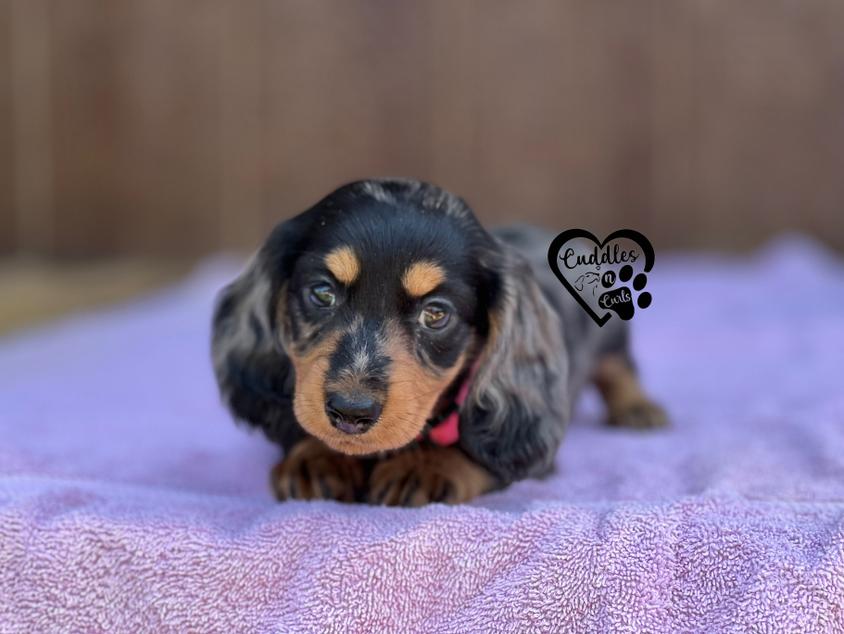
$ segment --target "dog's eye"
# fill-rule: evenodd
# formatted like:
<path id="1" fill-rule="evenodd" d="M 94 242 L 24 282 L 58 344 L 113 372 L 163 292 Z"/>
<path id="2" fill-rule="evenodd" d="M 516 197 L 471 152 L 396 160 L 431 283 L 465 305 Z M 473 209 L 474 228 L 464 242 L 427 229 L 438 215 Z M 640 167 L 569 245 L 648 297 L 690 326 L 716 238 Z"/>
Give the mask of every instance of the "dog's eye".
<path id="1" fill-rule="evenodd" d="M 447 307 L 438 303 L 432 303 L 425 306 L 420 314 L 419 321 L 425 327 L 434 330 L 438 330 L 443 328 L 450 322 L 450 313 Z"/>
<path id="2" fill-rule="evenodd" d="M 331 285 L 324 283 L 314 285 L 310 288 L 309 299 L 313 305 L 322 308 L 328 308 L 333 306 L 336 302 L 336 295 Z"/>

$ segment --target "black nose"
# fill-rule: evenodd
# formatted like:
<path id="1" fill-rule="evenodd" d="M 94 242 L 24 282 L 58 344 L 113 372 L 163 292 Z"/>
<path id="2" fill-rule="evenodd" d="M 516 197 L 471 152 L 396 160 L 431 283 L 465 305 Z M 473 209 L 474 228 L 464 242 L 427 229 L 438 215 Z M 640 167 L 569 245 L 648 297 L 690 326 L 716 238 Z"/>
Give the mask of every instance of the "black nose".
<path id="1" fill-rule="evenodd" d="M 381 412 L 381 405 L 370 397 L 357 395 L 353 396 L 330 392 L 327 396 L 325 410 L 332 425 L 343 432 L 351 434 L 359 434 L 364 432 L 375 423 Z"/>

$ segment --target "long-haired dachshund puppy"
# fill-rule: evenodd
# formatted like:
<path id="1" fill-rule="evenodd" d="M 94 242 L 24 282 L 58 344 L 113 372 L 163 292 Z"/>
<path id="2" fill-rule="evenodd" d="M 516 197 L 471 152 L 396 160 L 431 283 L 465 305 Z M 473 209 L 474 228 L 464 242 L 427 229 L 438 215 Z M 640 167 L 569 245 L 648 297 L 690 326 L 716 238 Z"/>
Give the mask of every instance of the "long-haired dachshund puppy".
<path id="1" fill-rule="evenodd" d="M 434 502 L 460 503 L 523 478 L 543 476 L 550 471 L 577 393 L 592 379 L 606 402 L 612 424 L 645 427 L 663 424 L 665 415 L 640 389 L 629 352 L 626 326 L 616 319 L 599 329 L 558 283 L 548 267 L 546 253 L 552 237 L 530 227 L 487 233 L 463 200 L 432 185 L 408 180 L 366 180 L 343 186 L 300 215 L 278 225 L 239 278 L 221 292 L 213 320 L 213 361 L 222 396 L 235 417 L 259 428 L 284 450 L 284 458 L 270 475 L 278 499 L 331 499 L 411 506 Z"/>

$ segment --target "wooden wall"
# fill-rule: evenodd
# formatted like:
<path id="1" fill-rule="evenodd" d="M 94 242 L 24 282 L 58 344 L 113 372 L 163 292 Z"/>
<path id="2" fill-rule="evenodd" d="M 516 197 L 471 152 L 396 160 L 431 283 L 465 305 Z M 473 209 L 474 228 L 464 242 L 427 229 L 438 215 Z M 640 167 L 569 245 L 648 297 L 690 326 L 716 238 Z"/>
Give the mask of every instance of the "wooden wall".
<path id="1" fill-rule="evenodd" d="M 646 232 L 659 248 L 711 247 L 729 249 L 753 246 L 786 229 L 809 232 L 838 248 L 844 248 L 844 1 L 835 0 L 416 0 L 0 0 L 0 251 L 65 256 L 114 254 L 185 255 L 254 245 L 274 222 L 299 211 L 341 182 L 369 175 L 410 175 L 433 180 L 464 195 L 488 223 L 525 219 L 557 229 L 580 225 L 600 232 L 626 225 Z"/>

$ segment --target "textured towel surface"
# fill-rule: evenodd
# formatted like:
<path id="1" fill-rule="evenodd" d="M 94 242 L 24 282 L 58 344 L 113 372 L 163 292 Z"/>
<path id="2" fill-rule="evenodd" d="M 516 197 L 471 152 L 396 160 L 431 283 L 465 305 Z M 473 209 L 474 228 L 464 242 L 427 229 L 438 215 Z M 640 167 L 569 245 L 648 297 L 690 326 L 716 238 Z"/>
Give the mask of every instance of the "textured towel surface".
<path id="1" fill-rule="evenodd" d="M 213 294 L 234 269 L 222 262 L 210 263 L 180 287 L 124 308 L 74 319 L 0 343 L 0 632 L 475 631 L 529 632 L 844 631 L 844 266 L 811 244 L 792 239 L 741 260 L 660 257 L 648 285 L 655 303 L 634 319 L 635 343 L 645 381 L 672 414 L 673 428 L 648 434 L 605 428 L 594 393 L 586 395 L 557 458 L 558 472 L 546 481 L 527 481 L 463 507 L 432 506 L 414 511 L 323 503 L 273 503 L 266 476 L 278 454 L 267 442 L 233 425 L 218 402 L 208 359 L 208 324 Z"/>

